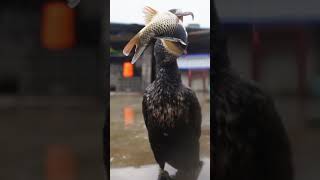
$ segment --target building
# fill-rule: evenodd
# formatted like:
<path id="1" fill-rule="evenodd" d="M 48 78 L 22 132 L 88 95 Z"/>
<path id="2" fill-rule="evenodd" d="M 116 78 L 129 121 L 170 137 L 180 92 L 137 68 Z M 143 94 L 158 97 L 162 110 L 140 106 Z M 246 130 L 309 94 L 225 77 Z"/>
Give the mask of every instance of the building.
<path id="1" fill-rule="evenodd" d="M 122 77 L 123 70 L 123 64 L 130 61 L 130 57 L 124 57 L 122 54 L 122 50 L 125 45 L 137 32 L 143 28 L 143 25 L 131 24 L 121 24 L 111 23 L 111 32 L 110 36 L 111 44 L 110 55 L 111 53 L 110 62 L 110 84 L 111 90 L 120 91 L 141 91 L 151 82 L 152 76 L 152 62 L 137 62 L 134 66 L 134 76 L 129 78 Z M 209 87 L 210 53 L 210 30 L 201 28 L 197 25 L 191 25 L 186 28 L 188 32 L 189 38 L 188 54 L 181 57 L 178 61 L 179 68 L 181 69 L 183 83 L 191 87 L 196 90 L 207 91 Z"/>
<path id="2" fill-rule="evenodd" d="M 228 40 L 230 58 L 234 67 L 240 74 L 248 79 L 253 79 L 259 81 L 262 86 L 270 92 L 274 94 L 295 95 L 320 95 L 320 85 L 319 81 L 320 77 L 319 73 L 320 67 L 318 61 L 320 57 L 319 50 L 320 28 L 319 24 L 320 20 L 319 2 L 314 0 L 307 0 L 302 2 L 297 0 L 288 0 L 278 1 L 274 0 L 262 1 L 254 1 L 250 0 L 238 1 L 231 1 L 215 0 L 218 12 L 227 34 Z"/>

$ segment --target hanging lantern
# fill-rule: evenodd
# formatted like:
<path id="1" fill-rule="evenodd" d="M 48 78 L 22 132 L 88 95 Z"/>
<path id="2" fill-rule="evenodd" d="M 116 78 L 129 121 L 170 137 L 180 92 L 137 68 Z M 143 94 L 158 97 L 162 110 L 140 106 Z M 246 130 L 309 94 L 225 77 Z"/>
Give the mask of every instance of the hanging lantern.
<path id="1" fill-rule="evenodd" d="M 123 65 L 123 77 L 126 78 L 130 78 L 134 76 L 134 65 L 129 62 L 125 62 Z"/>
<path id="2" fill-rule="evenodd" d="M 54 49 L 60 49 L 71 48 L 75 43 L 75 14 L 74 10 L 68 7 L 65 2 L 49 2 L 44 4 L 42 11 L 41 41 L 43 48 Z"/>

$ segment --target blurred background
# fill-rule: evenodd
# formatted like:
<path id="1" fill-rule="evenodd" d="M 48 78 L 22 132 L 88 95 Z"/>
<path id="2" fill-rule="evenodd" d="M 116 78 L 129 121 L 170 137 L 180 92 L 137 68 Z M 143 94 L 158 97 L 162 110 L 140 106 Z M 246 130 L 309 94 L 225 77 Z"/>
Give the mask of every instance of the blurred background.
<path id="1" fill-rule="evenodd" d="M 48 179 L 53 180 L 72 180 L 103 179 L 102 138 L 102 129 L 105 117 L 104 92 L 106 70 L 100 47 L 102 7 L 99 1 L 82 1 L 74 10 L 68 7 L 66 1 L 54 0 L 35 0 L 31 1 L 3 0 L 0 7 L 0 47 L 0 128 L 1 136 L 0 141 L 1 145 L 0 154 L 1 163 L 0 168 L 0 179 L 5 180 L 31 179 L 36 180 Z"/>
<path id="2" fill-rule="evenodd" d="M 98 1 L 83 1 L 73 10 L 67 7 L 65 1 L 53 0 L 35 0 L 28 2 L 13 0 L 3 0 L 0 9 L 0 46 L 0 116 L 1 142 L 0 158 L 2 162 L 0 166 L 0 179 L 6 180 L 25 179 L 103 179 L 101 128 L 105 117 L 104 92 L 106 71 L 105 52 L 100 47 L 100 38 L 107 30 L 101 30 L 101 12 L 103 8 Z M 230 1 L 216 0 L 218 11 L 228 37 L 230 56 L 233 68 L 245 78 L 255 80 L 273 96 L 288 132 L 293 147 L 296 180 L 318 180 L 320 141 L 320 110 L 320 69 L 319 60 L 320 21 L 319 0 L 252 1 L 254 0 Z M 139 62 L 133 66 L 126 64 L 131 60 L 121 55 L 122 49 L 126 42 L 143 27 L 141 9 L 145 4 L 161 10 L 165 10 L 178 7 L 195 13 L 195 22 L 187 16 L 185 23 L 189 36 L 190 45 L 188 49 L 189 54 L 178 60 L 182 75 L 183 83 L 195 90 L 201 103 L 204 118 L 201 153 L 205 163 L 209 164 L 209 130 L 210 120 L 208 94 L 209 86 L 208 65 L 210 16 L 202 13 L 209 13 L 209 1 L 197 1 L 197 4 L 178 1 L 161 1 L 161 6 L 152 1 L 142 1 L 128 5 L 120 1 L 120 5 L 113 0 L 110 2 L 111 10 L 110 37 L 111 42 L 110 55 L 110 84 L 111 90 L 110 105 L 111 146 L 110 159 L 111 171 L 116 178 L 122 175 L 124 169 L 131 173 L 141 172 L 140 176 L 146 175 L 146 172 L 156 173 L 154 162 L 145 133 L 141 110 L 141 92 L 152 79 L 151 62 Z M 114 13 L 121 12 L 126 19 L 112 19 Z M 210 172 L 203 168 L 203 177 Z M 137 172 L 138 167 L 143 170 Z M 102 22 L 108 24 L 109 20 Z"/>
<path id="3" fill-rule="evenodd" d="M 178 0 L 174 1 L 168 0 L 163 1 L 149 0 L 139 0 L 127 6 L 128 1 L 122 0 L 110 0 L 110 66 L 110 164 L 111 168 L 110 175 L 112 180 L 139 179 L 157 179 L 158 169 L 151 150 L 147 136 L 147 131 L 145 127 L 141 108 L 143 92 L 146 87 L 154 80 L 155 62 L 148 61 L 148 56 L 142 61 L 137 61 L 133 66 L 130 62 L 132 57 L 125 57 L 122 53 L 123 48 L 132 37 L 144 27 L 144 22 L 142 10 L 144 6 L 149 6 L 159 11 L 166 11 L 170 9 L 177 8 L 194 13 L 195 17 L 193 22 L 191 17 L 184 17 L 184 24 L 188 33 L 189 44 L 187 49 L 188 54 L 179 58 L 177 61 L 182 77 L 182 83 L 196 91 L 202 110 L 203 121 L 202 125 L 201 148 L 201 158 L 204 162 L 204 166 L 200 175 L 199 180 L 206 180 L 210 178 L 210 100 L 209 92 L 210 82 L 209 76 L 210 66 L 210 0 L 200 0 L 196 7 L 193 0 Z M 168 167 L 169 174 L 173 174 L 175 171 L 172 167 Z"/>
<path id="4" fill-rule="evenodd" d="M 228 38 L 229 54 L 233 68 L 245 78 L 257 81 L 267 92 L 273 96 L 278 110 L 282 118 L 287 130 L 291 141 L 293 154 L 296 180 L 314 180 L 319 179 L 320 145 L 320 63 L 320 53 L 319 55 L 320 41 L 320 1 L 314 0 L 307 0 L 303 1 L 293 0 L 288 0 L 278 1 L 274 0 L 262 1 L 247 0 L 241 1 L 230 1 L 216 0 L 216 6 L 224 29 Z"/>

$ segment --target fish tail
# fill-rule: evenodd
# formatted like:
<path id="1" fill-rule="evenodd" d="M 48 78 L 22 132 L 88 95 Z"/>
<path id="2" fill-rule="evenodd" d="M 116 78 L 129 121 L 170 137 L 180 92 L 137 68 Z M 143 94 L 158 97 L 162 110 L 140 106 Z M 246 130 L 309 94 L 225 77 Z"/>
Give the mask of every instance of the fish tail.
<path id="1" fill-rule="evenodd" d="M 126 45 L 123 50 L 123 54 L 126 56 L 128 56 L 132 50 L 135 45 L 137 50 L 138 46 L 138 43 L 140 39 L 139 36 L 139 34 L 136 34 Z"/>

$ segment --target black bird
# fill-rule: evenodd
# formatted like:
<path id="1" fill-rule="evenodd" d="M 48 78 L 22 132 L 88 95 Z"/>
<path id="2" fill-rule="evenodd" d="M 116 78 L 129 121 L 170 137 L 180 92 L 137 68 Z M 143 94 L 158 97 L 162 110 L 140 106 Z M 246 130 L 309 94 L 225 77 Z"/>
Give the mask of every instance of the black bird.
<path id="1" fill-rule="evenodd" d="M 222 32 L 216 10 L 217 9 L 213 8 L 213 15 L 212 40 L 212 50 L 213 58 L 211 62 L 212 69 L 211 73 L 212 87 L 211 97 L 213 97 L 213 133 L 214 131 L 212 148 L 214 153 L 213 168 L 213 179 L 218 180 L 293 180 L 293 172 L 291 156 L 291 151 L 287 134 L 280 117 L 274 105 L 273 100 L 254 83 L 242 79 L 231 69 L 228 55 L 226 42 Z"/>
<path id="2" fill-rule="evenodd" d="M 168 179 L 168 173 L 164 171 L 165 163 L 169 164 L 178 170 L 175 178 L 186 180 L 190 178 L 194 179 L 201 164 L 199 157 L 199 140 L 201 133 L 201 108 L 195 93 L 190 89 L 186 87 L 182 84 L 177 62 L 177 56 L 170 53 L 165 47 L 161 39 L 157 39 L 151 46 L 153 46 L 153 52 L 156 63 L 156 75 L 155 79 L 146 89 L 143 96 L 142 109 L 146 127 L 148 131 L 149 141 L 156 161 L 160 167 L 160 172 L 159 179 Z M 187 44 L 187 35 L 185 29 L 181 26 L 173 35 L 174 38 L 178 38 Z M 180 47 L 185 49 L 187 47 L 180 44 Z"/>

